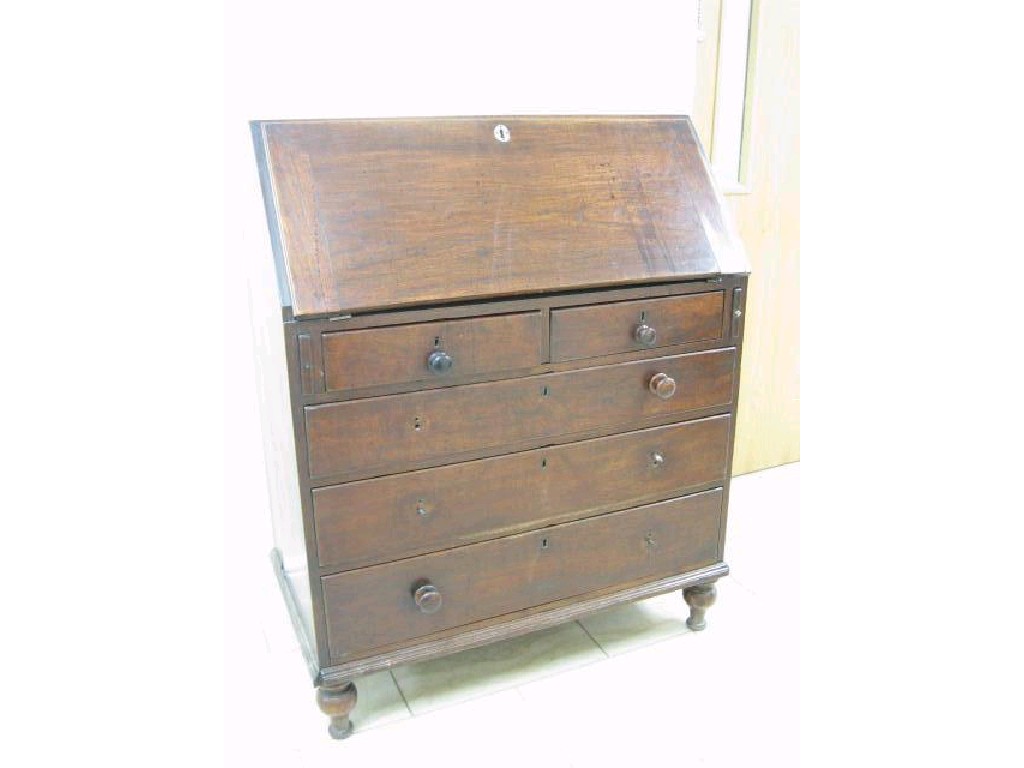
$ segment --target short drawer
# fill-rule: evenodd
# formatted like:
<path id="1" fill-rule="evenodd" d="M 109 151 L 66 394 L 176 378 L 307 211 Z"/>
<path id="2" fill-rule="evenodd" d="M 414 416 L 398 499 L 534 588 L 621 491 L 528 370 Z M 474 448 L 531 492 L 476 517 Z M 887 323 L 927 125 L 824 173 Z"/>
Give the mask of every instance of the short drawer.
<path id="1" fill-rule="evenodd" d="M 329 576 L 322 579 L 330 653 L 335 662 L 362 657 L 377 649 L 490 618 L 564 599 L 645 580 L 669 577 L 717 562 L 723 495 L 721 488 L 707 492 L 410 559 Z"/>
<path id="2" fill-rule="evenodd" d="M 723 336 L 724 293 L 719 291 L 705 293 L 553 310 L 551 314 L 551 357 L 553 362 L 601 356 L 717 339 Z"/>
<path id="3" fill-rule="evenodd" d="M 535 367 L 542 362 L 542 338 L 540 313 L 531 312 L 506 315 L 327 333 L 323 335 L 323 354 L 326 389 L 331 392 L 384 385 L 451 378 Z"/>
<path id="4" fill-rule="evenodd" d="M 366 476 L 394 471 L 397 466 L 504 448 L 516 450 L 516 444 L 574 434 L 605 427 L 639 428 L 695 410 L 730 404 L 732 398 L 736 353 L 732 348 L 571 371 L 307 407 L 305 411 L 310 475 L 315 479 L 339 475 Z"/>
<path id="5" fill-rule="evenodd" d="M 693 487 L 725 481 L 731 416 L 724 415 L 509 455 L 315 489 L 313 501 L 319 562 L 322 567 L 353 568 L 429 552 L 652 501 L 680 496 Z"/>

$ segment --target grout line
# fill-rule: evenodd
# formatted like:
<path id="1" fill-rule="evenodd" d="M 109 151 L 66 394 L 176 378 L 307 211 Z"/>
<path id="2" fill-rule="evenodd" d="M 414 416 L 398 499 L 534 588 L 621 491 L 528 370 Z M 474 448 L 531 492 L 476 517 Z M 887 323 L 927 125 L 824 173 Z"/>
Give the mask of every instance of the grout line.
<path id="1" fill-rule="evenodd" d="M 605 656 L 605 658 L 612 658 L 609 654 L 578 619 L 575 621 L 585 633 Z"/>
<path id="2" fill-rule="evenodd" d="M 416 716 L 412 710 L 394 674 L 393 669 L 389 668 L 388 671 L 402 700 L 412 718 Z"/>
<path id="3" fill-rule="evenodd" d="M 730 574 L 729 578 L 745 593 L 748 598 L 759 599 L 759 595 L 742 580 Z"/>

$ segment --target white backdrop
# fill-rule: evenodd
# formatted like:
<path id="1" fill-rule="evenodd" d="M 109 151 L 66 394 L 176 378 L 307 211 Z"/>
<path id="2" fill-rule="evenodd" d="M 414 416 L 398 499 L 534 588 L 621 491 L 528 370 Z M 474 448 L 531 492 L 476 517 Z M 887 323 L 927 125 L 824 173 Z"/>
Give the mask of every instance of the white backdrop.
<path id="1" fill-rule="evenodd" d="M 228 2 L 226 24 L 226 161 L 228 369 L 233 375 L 228 417 L 228 523 L 231 557 L 264 569 L 271 542 L 251 342 L 250 295 L 263 296 L 274 289 L 271 255 L 247 123 L 251 119 L 565 113 L 689 113 L 693 100 L 696 42 L 696 0 L 635 0 L 617 3 L 522 0 L 497 4 L 483 0 L 329 2 L 321 0 L 278 3 Z"/>

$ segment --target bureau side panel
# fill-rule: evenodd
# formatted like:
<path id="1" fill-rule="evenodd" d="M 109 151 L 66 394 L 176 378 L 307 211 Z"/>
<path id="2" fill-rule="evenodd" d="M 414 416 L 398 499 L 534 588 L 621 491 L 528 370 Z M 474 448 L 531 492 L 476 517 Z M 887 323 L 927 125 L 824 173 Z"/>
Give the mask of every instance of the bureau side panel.
<path id="1" fill-rule="evenodd" d="M 726 330 L 726 338 L 735 346 L 737 375 L 733 382 L 732 400 L 734 417 L 730 426 L 730 436 L 728 444 L 727 467 L 727 480 L 724 487 L 723 521 L 719 534 L 719 558 L 724 560 L 730 494 L 735 452 L 736 433 L 738 420 L 734 415 L 738 412 L 742 378 L 740 374 L 743 350 L 743 344 L 747 310 L 748 277 L 743 275 L 733 277 L 726 282 L 726 296 L 724 321 Z"/>
<path id="2" fill-rule="evenodd" d="M 305 641 L 311 644 L 315 636 L 308 561 L 305 540 L 289 379 L 287 344 L 295 341 L 288 324 L 283 324 L 281 307 L 267 274 L 255 275 L 250 284 L 252 311 L 254 354 L 270 513 L 275 547 L 279 552 L 287 587 L 293 599 L 294 609 L 306 635 Z"/>

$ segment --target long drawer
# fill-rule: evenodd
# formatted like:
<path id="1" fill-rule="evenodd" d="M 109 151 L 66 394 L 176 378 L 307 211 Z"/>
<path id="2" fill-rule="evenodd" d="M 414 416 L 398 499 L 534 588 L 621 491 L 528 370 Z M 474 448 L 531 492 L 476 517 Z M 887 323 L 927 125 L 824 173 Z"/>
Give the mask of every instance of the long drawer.
<path id="1" fill-rule="evenodd" d="M 413 462 L 435 460 L 481 450 L 489 450 L 607 427 L 633 428 L 697 410 L 731 403 L 736 356 L 732 348 L 487 383 L 307 407 L 305 411 L 310 475 L 315 479 L 343 474 L 367 476 Z"/>
<path id="2" fill-rule="evenodd" d="M 359 658 L 380 648 L 558 600 L 648 579 L 662 578 L 716 563 L 723 494 L 720 488 L 698 494 L 391 563 L 337 574 L 322 578 L 330 653 L 335 662 Z"/>
<path id="3" fill-rule="evenodd" d="M 316 489 L 312 494 L 320 566 L 348 569 L 438 550 L 651 501 L 679 496 L 688 489 L 724 481 L 732 417 L 725 415 L 503 456 Z"/>

